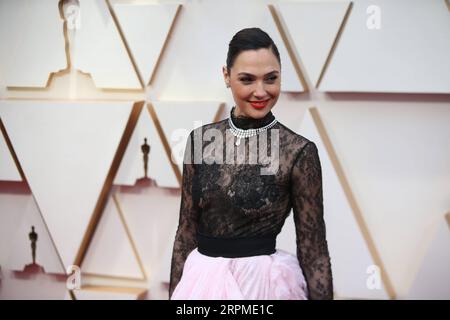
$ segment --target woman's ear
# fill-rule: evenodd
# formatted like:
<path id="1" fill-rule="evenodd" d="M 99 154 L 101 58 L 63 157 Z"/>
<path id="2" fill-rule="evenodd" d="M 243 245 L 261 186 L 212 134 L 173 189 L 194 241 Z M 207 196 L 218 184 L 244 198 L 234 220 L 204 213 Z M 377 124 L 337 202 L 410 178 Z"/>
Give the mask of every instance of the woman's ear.
<path id="1" fill-rule="evenodd" d="M 228 89 L 230 86 L 230 79 L 226 66 L 223 66 L 222 69 L 225 82 L 225 83 Z"/>

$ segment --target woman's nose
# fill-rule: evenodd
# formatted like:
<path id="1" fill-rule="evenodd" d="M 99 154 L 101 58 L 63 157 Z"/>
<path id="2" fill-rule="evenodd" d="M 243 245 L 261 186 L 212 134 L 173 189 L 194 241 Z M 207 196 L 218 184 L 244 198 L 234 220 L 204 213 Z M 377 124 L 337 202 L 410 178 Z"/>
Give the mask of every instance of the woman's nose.
<path id="1" fill-rule="evenodd" d="M 266 96 L 266 91 L 263 83 L 260 82 L 256 84 L 256 87 L 254 93 L 254 97 L 258 99 L 264 99 Z"/>

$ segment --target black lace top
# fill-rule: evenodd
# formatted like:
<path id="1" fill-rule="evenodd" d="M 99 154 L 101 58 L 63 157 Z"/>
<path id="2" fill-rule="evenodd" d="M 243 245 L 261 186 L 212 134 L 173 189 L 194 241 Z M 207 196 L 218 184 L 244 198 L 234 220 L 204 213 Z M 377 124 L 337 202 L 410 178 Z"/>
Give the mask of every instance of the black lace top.
<path id="1" fill-rule="evenodd" d="M 315 143 L 294 132 L 279 122 L 265 133 L 255 137 L 260 139 L 264 136 L 267 143 L 266 159 L 273 154 L 270 144 L 275 143 L 278 150 L 278 166 L 273 165 L 276 161 L 272 160 L 271 167 L 277 169 L 270 174 L 261 174 L 261 168 L 268 167 L 267 163 L 250 162 L 251 148 L 256 146 L 258 152 L 265 147 L 260 144 L 253 144 L 253 138 L 242 139 L 239 147 L 234 144 L 236 138 L 230 133 L 228 119 L 205 125 L 194 130 L 190 134 L 187 142 L 183 167 L 182 192 L 179 221 L 173 249 L 169 294 L 171 296 L 181 277 L 185 261 L 190 252 L 197 247 L 197 232 L 216 237 L 247 237 L 279 234 L 292 208 L 296 231 L 297 256 L 308 286 L 309 299 L 333 299 L 332 275 L 323 215 L 322 177 L 320 161 Z M 265 117 L 258 119 L 234 116 L 234 107 L 229 114 L 236 127 L 244 129 L 261 127 L 272 122 L 274 115 L 270 111 Z M 236 156 L 243 155 L 240 162 L 230 162 L 233 151 Z M 204 157 L 198 161 L 198 146 L 202 146 L 200 154 Z M 222 139 L 214 135 L 222 133 Z M 211 145 L 217 146 L 214 152 Z M 210 161 L 213 156 L 216 162 Z M 218 149 L 217 145 L 224 146 Z"/>

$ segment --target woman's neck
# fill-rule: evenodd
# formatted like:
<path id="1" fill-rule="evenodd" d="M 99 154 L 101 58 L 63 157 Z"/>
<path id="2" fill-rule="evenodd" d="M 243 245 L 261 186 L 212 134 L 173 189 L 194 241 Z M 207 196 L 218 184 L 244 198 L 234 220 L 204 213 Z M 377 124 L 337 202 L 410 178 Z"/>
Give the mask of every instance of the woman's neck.
<path id="1" fill-rule="evenodd" d="M 272 112 L 270 110 L 264 117 L 257 119 L 253 118 L 242 115 L 236 115 L 236 106 L 233 106 L 233 107 L 230 112 L 230 116 L 232 121 L 237 128 L 244 129 L 250 129 L 259 128 L 264 126 L 272 122 L 275 118 Z"/>

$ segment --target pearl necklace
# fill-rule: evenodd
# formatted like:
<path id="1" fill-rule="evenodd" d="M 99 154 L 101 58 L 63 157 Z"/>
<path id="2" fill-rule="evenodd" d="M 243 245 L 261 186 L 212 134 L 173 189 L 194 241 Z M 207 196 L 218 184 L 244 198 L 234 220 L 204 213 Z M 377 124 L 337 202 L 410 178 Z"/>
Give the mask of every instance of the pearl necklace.
<path id="1" fill-rule="evenodd" d="M 240 139 L 242 138 L 246 138 L 254 136 L 273 127 L 278 121 L 275 119 L 270 123 L 262 127 L 253 129 L 243 129 L 236 127 L 232 120 L 230 115 L 228 121 L 230 126 L 230 130 L 232 134 L 236 137 L 237 137 L 235 144 L 236 146 L 240 145 Z"/>

